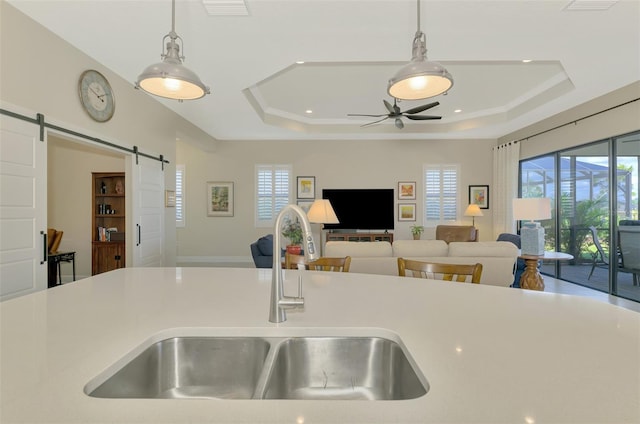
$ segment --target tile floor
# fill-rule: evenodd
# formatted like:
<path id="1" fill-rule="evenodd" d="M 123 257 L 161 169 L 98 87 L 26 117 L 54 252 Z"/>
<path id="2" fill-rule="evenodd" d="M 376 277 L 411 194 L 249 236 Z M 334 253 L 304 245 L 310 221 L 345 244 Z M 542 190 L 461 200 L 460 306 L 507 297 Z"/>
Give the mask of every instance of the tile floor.
<path id="1" fill-rule="evenodd" d="M 582 286 L 553 278 L 545 275 L 543 275 L 545 286 L 545 292 L 549 292 L 572 295 L 584 296 L 615 305 L 640 313 L 640 303 L 614 296 Z"/>

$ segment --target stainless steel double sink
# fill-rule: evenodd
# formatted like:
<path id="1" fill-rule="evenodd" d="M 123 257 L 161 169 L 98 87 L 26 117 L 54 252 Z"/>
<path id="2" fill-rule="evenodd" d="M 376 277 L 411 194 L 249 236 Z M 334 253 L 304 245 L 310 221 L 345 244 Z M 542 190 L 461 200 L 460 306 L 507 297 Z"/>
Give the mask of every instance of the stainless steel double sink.
<path id="1" fill-rule="evenodd" d="M 84 388 L 87 395 L 100 398 L 155 398 L 260 399 L 351 400 L 400 400 L 413 399 L 425 395 L 429 389 L 427 381 L 401 344 L 383 337 L 198 337 L 172 337 L 153 343 L 121 367 L 105 377 L 104 373 L 90 381 Z"/>

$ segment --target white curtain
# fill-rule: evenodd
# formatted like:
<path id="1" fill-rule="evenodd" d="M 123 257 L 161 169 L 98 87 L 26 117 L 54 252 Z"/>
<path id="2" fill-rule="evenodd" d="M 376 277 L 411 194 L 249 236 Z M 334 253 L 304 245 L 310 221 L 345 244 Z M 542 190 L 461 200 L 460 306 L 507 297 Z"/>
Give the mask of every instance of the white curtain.
<path id="1" fill-rule="evenodd" d="M 494 207 L 493 216 L 493 224 L 494 240 L 501 233 L 516 233 L 516 224 L 513 218 L 512 203 L 512 199 L 518 197 L 518 182 L 519 154 L 520 146 L 518 142 L 511 142 L 493 148 L 493 203 Z"/>

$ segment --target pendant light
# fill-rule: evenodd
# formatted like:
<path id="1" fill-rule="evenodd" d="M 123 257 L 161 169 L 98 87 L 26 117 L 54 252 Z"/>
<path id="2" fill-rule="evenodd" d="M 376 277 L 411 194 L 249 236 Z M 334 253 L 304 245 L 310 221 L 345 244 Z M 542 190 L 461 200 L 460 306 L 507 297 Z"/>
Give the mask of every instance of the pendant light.
<path id="1" fill-rule="evenodd" d="M 175 33 L 175 0 L 172 0 L 172 24 L 171 31 L 163 37 L 163 47 L 167 38 L 170 40 L 166 43 L 166 53 L 161 54 L 162 62 L 153 64 L 144 69 L 135 83 L 135 87 L 157 96 L 181 101 L 198 99 L 210 93 L 209 87 L 205 85 L 195 73 L 183 65 L 184 55 L 180 55 L 180 46 L 177 41 L 179 41 L 183 48 L 183 40 Z"/>
<path id="2" fill-rule="evenodd" d="M 440 63 L 427 61 L 426 56 L 426 37 L 420 28 L 420 0 L 417 0 L 417 18 L 418 28 L 415 34 L 412 50 L 412 58 L 411 62 L 403 67 L 389 80 L 388 87 L 388 92 L 392 97 L 403 100 L 415 100 L 428 98 L 436 96 L 446 92 L 453 86 L 453 78 L 449 73 Z"/>

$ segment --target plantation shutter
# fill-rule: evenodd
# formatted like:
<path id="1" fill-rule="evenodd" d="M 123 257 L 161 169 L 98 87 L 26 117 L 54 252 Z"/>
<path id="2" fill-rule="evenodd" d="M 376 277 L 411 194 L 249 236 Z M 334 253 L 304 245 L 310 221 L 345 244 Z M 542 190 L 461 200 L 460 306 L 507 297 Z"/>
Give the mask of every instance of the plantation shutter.
<path id="1" fill-rule="evenodd" d="M 176 179 L 175 202 L 176 224 L 177 227 L 185 227 L 184 191 L 184 187 L 185 165 L 176 165 Z"/>
<path id="2" fill-rule="evenodd" d="M 256 165 L 256 227 L 265 227 L 273 225 L 278 214 L 283 207 L 290 203 L 290 194 L 291 190 L 290 185 L 291 165 Z"/>
<path id="3" fill-rule="evenodd" d="M 458 165 L 424 165 L 425 191 L 425 222 L 432 225 L 449 222 L 457 220 L 458 200 Z"/>

